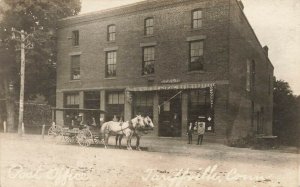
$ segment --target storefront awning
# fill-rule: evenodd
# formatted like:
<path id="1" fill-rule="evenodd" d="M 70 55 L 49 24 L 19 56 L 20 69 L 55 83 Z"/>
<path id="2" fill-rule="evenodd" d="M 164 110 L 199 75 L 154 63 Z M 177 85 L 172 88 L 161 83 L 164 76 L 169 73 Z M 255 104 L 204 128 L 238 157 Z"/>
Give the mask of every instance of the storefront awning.
<path id="1" fill-rule="evenodd" d="M 194 89 L 209 88 L 215 86 L 215 83 L 186 83 L 182 84 L 171 84 L 161 85 L 153 86 L 139 87 L 135 87 L 127 88 L 126 91 L 137 92 L 148 91 L 152 91 L 169 90 L 179 90 L 190 89 Z"/>

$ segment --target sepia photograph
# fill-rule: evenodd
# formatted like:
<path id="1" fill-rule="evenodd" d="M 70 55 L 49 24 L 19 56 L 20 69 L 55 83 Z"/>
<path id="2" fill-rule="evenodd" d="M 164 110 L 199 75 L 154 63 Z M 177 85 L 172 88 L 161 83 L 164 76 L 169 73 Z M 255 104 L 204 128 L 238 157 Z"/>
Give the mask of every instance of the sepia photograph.
<path id="1" fill-rule="evenodd" d="M 0 187 L 197 187 L 300 187 L 300 64 L 300 0 L 0 0 Z"/>

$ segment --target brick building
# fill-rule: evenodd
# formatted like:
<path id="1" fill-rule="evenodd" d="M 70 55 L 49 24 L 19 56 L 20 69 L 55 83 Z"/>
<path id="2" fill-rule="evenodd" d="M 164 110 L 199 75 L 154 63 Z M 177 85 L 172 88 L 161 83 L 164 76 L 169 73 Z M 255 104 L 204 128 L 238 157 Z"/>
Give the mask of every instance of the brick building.
<path id="1" fill-rule="evenodd" d="M 93 116 L 99 124 L 100 119 L 109 120 L 123 118 L 127 120 L 137 114 L 150 115 L 156 126 L 153 134 L 157 136 L 176 137 L 184 137 L 188 124 L 193 123 L 198 117 L 206 123 L 206 136 L 213 140 L 225 140 L 246 136 L 250 134 L 272 134 L 273 84 L 272 86 L 273 67 L 268 57 L 268 48 L 261 45 L 243 12 L 243 4 L 236 0 L 172 0 L 156 1 L 150 0 L 103 11 L 85 14 L 64 19 L 59 22 L 58 37 L 57 90 L 57 108 L 101 109 L 108 113 L 99 115 L 96 111 L 85 112 L 84 117 L 87 124 Z M 66 118 L 76 115 L 76 111 L 56 111 L 56 120 L 58 124 L 68 123 Z"/>

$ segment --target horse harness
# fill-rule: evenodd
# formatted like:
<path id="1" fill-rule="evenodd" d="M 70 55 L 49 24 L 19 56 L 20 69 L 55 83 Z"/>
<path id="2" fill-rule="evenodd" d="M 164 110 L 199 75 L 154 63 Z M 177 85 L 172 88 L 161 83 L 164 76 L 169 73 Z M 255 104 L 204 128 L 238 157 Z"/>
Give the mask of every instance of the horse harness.
<path id="1" fill-rule="evenodd" d="M 119 124 L 121 128 L 121 130 L 115 132 L 117 133 L 122 131 L 122 134 L 126 135 L 125 134 L 124 130 L 129 129 L 135 132 L 136 129 L 135 128 L 133 125 L 132 120 L 130 120 L 129 122 L 128 120 L 128 125 L 129 123 L 128 127 L 124 128 L 122 128 L 123 123 L 126 123 L 124 122 L 120 122 L 120 124 Z M 109 131 L 109 126 L 107 126 L 107 131 Z"/>

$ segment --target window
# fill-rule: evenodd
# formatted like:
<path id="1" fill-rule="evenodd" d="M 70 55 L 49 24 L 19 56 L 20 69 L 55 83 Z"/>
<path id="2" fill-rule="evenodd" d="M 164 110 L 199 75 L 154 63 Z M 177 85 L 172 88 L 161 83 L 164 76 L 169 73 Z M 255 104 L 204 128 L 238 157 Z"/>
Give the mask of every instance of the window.
<path id="1" fill-rule="evenodd" d="M 100 107 L 100 92 L 98 91 L 92 92 L 94 91 L 89 91 L 91 92 L 84 92 L 84 108 L 91 109 L 99 109 Z"/>
<path id="2" fill-rule="evenodd" d="M 203 90 L 199 90 L 191 91 L 190 94 L 190 102 L 192 106 L 205 105 L 209 105 L 209 99 L 207 94 L 207 90 L 205 89 Z"/>
<path id="3" fill-rule="evenodd" d="M 192 71 L 199 70 L 203 70 L 203 60 L 204 62 L 203 55 L 203 50 L 204 42 L 202 41 L 192 41 L 194 42 L 190 42 L 190 57 L 189 70 Z"/>
<path id="4" fill-rule="evenodd" d="M 110 41 L 115 41 L 116 37 L 116 26 L 114 25 L 109 25 L 107 30 L 108 30 L 107 34 L 108 32 L 107 40 Z"/>
<path id="5" fill-rule="evenodd" d="M 253 60 L 250 62 L 248 59 L 247 61 L 247 68 L 246 83 L 246 89 L 248 92 L 253 91 L 254 91 L 255 87 L 255 80 L 256 72 L 255 61 Z"/>
<path id="6" fill-rule="evenodd" d="M 256 77 L 256 69 L 255 62 L 256 61 L 252 60 L 251 65 L 251 90 L 254 91 L 255 91 L 255 87 L 256 79 L 255 81 Z"/>
<path id="7" fill-rule="evenodd" d="M 74 46 L 78 46 L 79 44 L 79 31 L 77 30 L 73 31 L 72 32 L 72 45 Z"/>
<path id="8" fill-rule="evenodd" d="M 125 98 L 124 93 L 120 92 L 111 92 L 110 94 L 109 92 L 107 99 L 108 99 L 107 102 L 109 105 L 113 105 L 124 104 L 125 102 Z"/>
<path id="9" fill-rule="evenodd" d="M 142 73 L 143 75 L 154 74 L 154 69 L 155 53 L 155 48 L 153 47 L 147 47 L 143 48 L 143 68 Z"/>
<path id="10" fill-rule="evenodd" d="M 115 51 L 111 51 L 106 53 L 106 77 L 115 77 L 116 75 L 116 62 L 117 52 Z"/>
<path id="11" fill-rule="evenodd" d="M 146 94 L 140 94 L 136 96 L 136 106 L 145 106 L 152 107 L 153 105 L 153 99 L 152 95 Z"/>
<path id="12" fill-rule="evenodd" d="M 203 15 L 202 10 L 194 10 L 192 13 L 192 28 L 194 29 L 201 28 L 202 26 L 202 21 Z"/>
<path id="13" fill-rule="evenodd" d="M 65 94 L 65 107 L 72 108 L 79 108 L 79 94 L 77 93 L 67 93 L 69 94 Z"/>
<path id="14" fill-rule="evenodd" d="M 145 19 L 145 24 L 144 22 L 145 26 L 145 35 L 153 35 L 153 30 L 154 32 L 153 28 L 154 22 L 153 18 L 149 18 Z"/>
<path id="15" fill-rule="evenodd" d="M 76 56 L 71 56 L 71 80 L 79 80 L 80 78 L 80 55 L 74 55 Z"/>
<path id="16" fill-rule="evenodd" d="M 249 60 L 247 60 L 247 67 L 246 82 L 246 89 L 249 93 L 251 89 L 251 65 Z"/>

